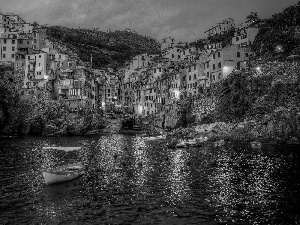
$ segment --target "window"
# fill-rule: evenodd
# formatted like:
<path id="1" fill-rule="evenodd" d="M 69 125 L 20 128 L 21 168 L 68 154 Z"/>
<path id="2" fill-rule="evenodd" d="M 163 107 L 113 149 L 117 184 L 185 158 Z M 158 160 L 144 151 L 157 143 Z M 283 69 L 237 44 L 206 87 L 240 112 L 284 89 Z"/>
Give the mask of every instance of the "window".
<path id="1" fill-rule="evenodd" d="M 28 60 L 30 60 L 30 56 L 28 56 Z"/>
<path id="2" fill-rule="evenodd" d="M 174 54 L 172 54 L 172 58 L 174 58 Z"/>
<path id="3" fill-rule="evenodd" d="M 248 57 L 248 53 L 245 53 L 245 57 Z"/>
<path id="4" fill-rule="evenodd" d="M 237 62 L 237 70 L 240 70 L 240 62 Z"/>
<path id="5" fill-rule="evenodd" d="M 215 52 L 213 55 L 213 59 L 215 59 Z"/>
<path id="6" fill-rule="evenodd" d="M 209 72 L 207 72 L 207 78 L 209 78 Z"/>
<path id="7" fill-rule="evenodd" d="M 15 47 L 12 47 L 12 51 L 15 51 Z"/>
<path id="8" fill-rule="evenodd" d="M 218 68 L 221 68 L 221 62 L 218 62 Z"/>
<path id="9" fill-rule="evenodd" d="M 218 52 L 218 58 L 222 57 L 221 56 L 220 52 Z"/>
<path id="10" fill-rule="evenodd" d="M 221 77 L 221 73 L 219 73 L 218 78 L 220 81 Z"/>
<path id="11" fill-rule="evenodd" d="M 189 80 L 191 80 L 191 74 L 189 77 Z"/>
<path id="12" fill-rule="evenodd" d="M 194 79 L 196 79 L 196 74 L 194 74 Z"/>
<path id="13" fill-rule="evenodd" d="M 239 37 L 236 37 L 236 41 L 239 41 Z"/>
<path id="14" fill-rule="evenodd" d="M 159 72 L 161 72 L 161 68 L 159 68 Z"/>
<path id="15" fill-rule="evenodd" d="M 196 63 L 194 66 L 194 70 L 196 70 Z"/>
<path id="16" fill-rule="evenodd" d="M 156 69 L 154 69 L 154 73 L 156 73 Z"/>
<path id="17" fill-rule="evenodd" d="M 3 51 L 6 51 L 6 46 L 4 46 L 3 49 Z"/>
<path id="18" fill-rule="evenodd" d="M 11 58 L 14 58 L 16 56 L 13 54 L 12 53 Z"/>
<path id="19" fill-rule="evenodd" d="M 215 64 L 213 64 L 213 70 L 215 70 Z"/>
<path id="20" fill-rule="evenodd" d="M 237 52 L 237 56 L 239 59 L 240 55 L 240 52 Z"/>
<path id="21" fill-rule="evenodd" d="M 189 66 L 189 72 L 191 72 L 191 66 Z"/>
<path id="22" fill-rule="evenodd" d="M 6 56 L 7 55 L 3 54 L 3 58 L 6 58 Z"/>
<path id="23" fill-rule="evenodd" d="M 12 44 L 15 44 L 15 40 L 13 38 L 12 40 Z"/>
<path id="24" fill-rule="evenodd" d="M 6 38 L 5 40 L 4 38 L 4 44 L 8 43 L 7 42 Z"/>
<path id="25" fill-rule="evenodd" d="M 213 75 L 213 81 L 215 81 L 215 75 Z"/>

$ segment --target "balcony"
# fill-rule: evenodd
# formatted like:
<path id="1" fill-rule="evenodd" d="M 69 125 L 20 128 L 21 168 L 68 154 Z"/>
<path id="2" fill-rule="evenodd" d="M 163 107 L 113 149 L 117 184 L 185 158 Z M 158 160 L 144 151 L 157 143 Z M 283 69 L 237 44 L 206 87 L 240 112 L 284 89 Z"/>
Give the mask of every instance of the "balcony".
<path id="1" fill-rule="evenodd" d="M 35 64 L 35 60 L 34 59 L 30 59 L 29 62 L 31 64 Z"/>

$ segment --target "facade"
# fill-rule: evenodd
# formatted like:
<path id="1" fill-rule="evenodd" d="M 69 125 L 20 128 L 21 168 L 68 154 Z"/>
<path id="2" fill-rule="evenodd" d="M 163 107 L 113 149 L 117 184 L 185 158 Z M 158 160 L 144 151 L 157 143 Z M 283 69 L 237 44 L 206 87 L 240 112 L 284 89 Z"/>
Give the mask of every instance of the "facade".
<path id="1" fill-rule="evenodd" d="M 213 35 L 225 33 L 232 29 L 233 28 L 235 28 L 234 20 L 230 18 L 226 19 L 216 25 L 211 27 L 211 28 L 204 32 L 207 34 L 207 37 L 213 36 Z"/>
<path id="2" fill-rule="evenodd" d="M 46 30 L 44 29 L 39 28 L 35 28 L 34 30 L 33 28 L 32 35 L 33 45 L 33 49 L 37 50 L 41 50 L 42 48 L 46 48 Z"/>
<path id="3" fill-rule="evenodd" d="M 3 38 L 0 38 L 0 48 L 1 46 L 0 53 L 0 60 L 3 62 L 11 63 L 15 61 L 17 49 L 17 45 L 18 41 L 17 39 L 17 35 L 10 34 L 6 34 Z"/>
<path id="4" fill-rule="evenodd" d="M 50 67 L 50 61 L 47 53 L 41 52 L 37 54 L 26 55 L 25 58 L 25 72 L 24 83 L 23 88 L 28 89 L 34 88 L 37 87 L 41 88 L 45 88 L 46 82 L 46 77 L 49 71 Z"/>
<path id="5" fill-rule="evenodd" d="M 259 29 L 257 28 L 245 27 L 241 27 L 243 28 L 240 28 L 236 31 L 234 36 L 232 39 L 232 43 L 233 45 L 237 45 L 241 47 L 245 47 L 249 46 L 254 42 L 255 38 L 258 33 Z"/>

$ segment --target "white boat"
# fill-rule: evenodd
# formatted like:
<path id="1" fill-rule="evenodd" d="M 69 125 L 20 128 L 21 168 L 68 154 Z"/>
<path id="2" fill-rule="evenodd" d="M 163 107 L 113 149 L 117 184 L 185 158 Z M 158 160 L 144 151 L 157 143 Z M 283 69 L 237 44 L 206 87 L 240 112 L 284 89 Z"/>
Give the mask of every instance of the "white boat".
<path id="1" fill-rule="evenodd" d="M 161 135 L 159 136 L 147 137 L 144 139 L 149 140 L 165 140 L 166 138 L 166 136 L 165 135 Z"/>
<path id="2" fill-rule="evenodd" d="M 261 143 L 257 141 L 252 141 L 254 142 L 250 142 L 251 147 L 255 149 L 260 148 L 261 148 Z"/>
<path id="3" fill-rule="evenodd" d="M 80 176 L 84 173 L 85 167 L 81 162 L 76 162 L 78 163 L 74 163 L 61 166 L 57 167 L 53 169 L 42 171 L 42 174 L 46 185 L 64 182 L 72 180 Z M 79 150 L 82 148 L 80 147 L 44 147 L 41 152 L 44 152 L 50 150 L 59 150 L 67 152 Z"/>
<path id="4" fill-rule="evenodd" d="M 181 141 L 175 145 L 177 146 L 175 147 L 180 148 L 186 148 L 187 146 L 185 141 Z"/>
<path id="5" fill-rule="evenodd" d="M 223 146 L 225 143 L 225 141 L 224 140 L 221 140 L 214 142 L 214 144 L 215 147 Z"/>
<path id="6" fill-rule="evenodd" d="M 85 167 L 80 163 L 74 163 L 76 164 L 71 164 L 60 167 L 58 167 L 52 170 L 43 171 L 42 173 L 45 183 L 45 184 L 50 185 L 48 184 L 60 183 L 72 180 L 80 176 L 84 173 L 84 169 Z"/>

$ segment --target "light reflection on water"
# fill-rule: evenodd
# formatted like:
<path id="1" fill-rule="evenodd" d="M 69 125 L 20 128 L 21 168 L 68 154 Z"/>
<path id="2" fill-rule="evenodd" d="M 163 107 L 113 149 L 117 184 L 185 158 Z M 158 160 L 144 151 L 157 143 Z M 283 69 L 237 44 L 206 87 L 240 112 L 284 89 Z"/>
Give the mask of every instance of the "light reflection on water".
<path id="1" fill-rule="evenodd" d="M 59 138 L 47 138 L 29 137 L 13 140 L 1 140 L 1 153 L 0 160 L 2 167 L 0 174 L 1 182 L 0 209 L 2 213 L 0 221 L 9 222 L 13 224 L 46 224 L 50 223 L 82 224 L 87 223 L 104 224 L 150 224 L 212 224 L 225 223 L 268 224 L 294 224 L 300 217 L 298 210 L 300 185 L 299 178 L 299 152 L 288 149 L 284 150 L 267 147 L 263 150 L 251 151 L 247 146 L 234 144 L 216 148 L 208 147 L 170 150 L 165 147 L 165 141 L 147 141 L 138 136 L 128 136 L 113 134 L 109 136 L 102 136 Z M 80 178 L 70 182 L 57 185 L 45 186 L 40 171 L 51 166 L 54 160 L 61 157 L 61 153 L 53 152 L 46 157 L 38 155 L 42 146 L 82 146 L 82 150 L 76 154 L 89 166 L 86 173 Z M 293 157 L 287 157 L 293 152 Z M 65 163 L 69 160 L 67 156 Z"/>

